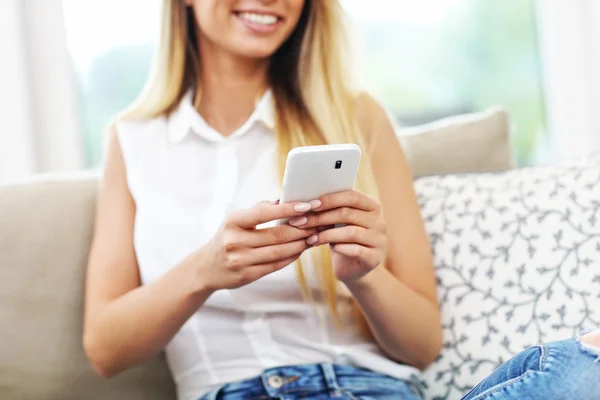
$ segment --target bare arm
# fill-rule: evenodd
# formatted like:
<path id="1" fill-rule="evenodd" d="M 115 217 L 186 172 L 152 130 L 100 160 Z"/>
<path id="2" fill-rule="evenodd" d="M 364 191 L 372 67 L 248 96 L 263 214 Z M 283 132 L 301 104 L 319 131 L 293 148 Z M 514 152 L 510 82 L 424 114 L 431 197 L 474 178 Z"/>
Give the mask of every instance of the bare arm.
<path id="1" fill-rule="evenodd" d="M 140 279 L 133 247 L 133 227 L 135 206 L 126 182 L 124 161 L 120 147 L 113 131 L 110 142 L 104 176 L 98 199 L 95 232 L 89 260 L 86 287 L 84 345 L 88 357 L 99 374 L 103 376 L 111 376 L 125 369 L 143 362 L 158 354 L 183 324 L 203 303 L 211 293 L 202 289 L 193 275 L 194 271 L 190 266 L 192 260 L 187 260 L 150 285 L 140 286 Z"/>
<path id="2" fill-rule="evenodd" d="M 309 204 L 287 204 L 283 205 L 261 202 L 250 209 L 237 211 L 229 215 L 215 236 L 206 244 L 152 283 L 141 286 L 133 244 L 133 233 L 135 206 L 127 185 L 123 155 L 114 131 L 110 143 L 103 182 L 99 195 L 94 236 L 87 273 L 83 347 L 98 374 L 107 377 L 148 360 L 159 353 L 192 314 L 196 312 L 213 292 L 220 289 L 240 287 L 284 267 L 294 261 L 308 246 L 304 240 L 314 233 L 314 229 L 303 230 L 287 226 L 256 230 L 257 225 L 276 219 L 298 216 L 310 210 Z"/>
<path id="3" fill-rule="evenodd" d="M 363 312 L 379 346 L 392 358 L 423 369 L 436 358 L 442 347 L 442 334 L 431 251 L 413 187 L 412 177 L 406 160 L 385 113 L 378 104 L 368 97 L 363 97 L 359 102 L 361 127 L 368 139 L 366 152 L 371 162 L 380 197 L 380 202 L 353 190 L 324 196 L 320 200 L 321 205 L 308 218 L 307 222 L 299 225 L 300 219 L 291 220 L 290 224 L 306 228 L 323 226 L 327 227 L 340 223 L 346 226 L 321 231 L 310 242 L 316 245 L 332 243 L 333 265 L 337 278 L 346 284 L 356 299 Z M 385 268 L 380 265 L 385 258 Z"/>
<path id="4" fill-rule="evenodd" d="M 435 360 L 442 348 L 442 334 L 439 310 L 436 304 L 401 280 L 387 269 L 379 268 L 366 276 L 364 281 L 358 281 L 354 284 L 349 282 L 348 286 L 358 302 L 380 347 L 393 359 L 424 369 Z"/>
<path id="5" fill-rule="evenodd" d="M 359 104 L 363 130 L 370 139 L 368 153 L 379 190 L 381 204 L 387 228 L 387 246 L 386 269 L 378 268 L 362 279 L 348 285 L 364 313 L 378 343 L 391 357 L 423 369 L 435 360 L 442 348 L 442 332 L 431 249 L 429 243 L 413 186 L 413 178 L 408 163 L 387 117 L 382 108 L 369 97 L 364 96 Z"/>

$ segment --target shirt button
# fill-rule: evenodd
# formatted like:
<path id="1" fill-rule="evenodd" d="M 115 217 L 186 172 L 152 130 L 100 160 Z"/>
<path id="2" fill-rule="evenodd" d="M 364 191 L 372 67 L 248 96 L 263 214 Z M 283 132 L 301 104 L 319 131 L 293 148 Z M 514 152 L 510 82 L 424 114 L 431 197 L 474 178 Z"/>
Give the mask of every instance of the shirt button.
<path id="1" fill-rule="evenodd" d="M 282 387 L 284 384 L 284 380 L 281 376 L 273 375 L 275 376 L 270 376 L 267 381 L 270 387 L 274 389 L 278 389 Z"/>

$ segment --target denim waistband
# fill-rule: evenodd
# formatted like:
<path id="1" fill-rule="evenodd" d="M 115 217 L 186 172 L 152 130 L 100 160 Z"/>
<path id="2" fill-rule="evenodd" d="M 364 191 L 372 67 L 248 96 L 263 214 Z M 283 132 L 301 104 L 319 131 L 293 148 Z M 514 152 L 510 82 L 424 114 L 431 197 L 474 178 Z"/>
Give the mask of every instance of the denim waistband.
<path id="1" fill-rule="evenodd" d="M 375 388 L 379 391 L 395 393 L 401 388 L 405 390 L 407 385 L 419 396 L 423 397 L 423 391 L 420 382 L 416 379 L 409 381 L 402 381 L 392 377 L 354 366 L 321 363 L 314 364 L 278 367 L 267 369 L 259 376 L 240 382 L 228 384 L 211 392 L 201 399 L 206 400 L 216 400 L 220 398 L 242 398 L 247 399 L 276 398 L 280 396 L 304 393 L 328 391 L 334 396 L 339 394 L 342 388 L 347 389 L 364 387 Z"/>

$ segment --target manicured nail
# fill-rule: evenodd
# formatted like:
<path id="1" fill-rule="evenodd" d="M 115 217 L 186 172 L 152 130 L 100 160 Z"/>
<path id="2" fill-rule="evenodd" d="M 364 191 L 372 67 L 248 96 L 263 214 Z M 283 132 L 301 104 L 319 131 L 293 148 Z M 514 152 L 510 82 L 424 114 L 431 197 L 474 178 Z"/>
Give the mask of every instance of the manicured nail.
<path id="1" fill-rule="evenodd" d="M 299 226 L 303 225 L 307 223 L 307 217 L 303 217 L 305 216 L 301 217 L 296 217 L 290 220 L 289 219 L 289 224 L 293 226 Z"/>
<path id="2" fill-rule="evenodd" d="M 314 210 L 320 207 L 322 203 L 321 202 L 320 200 L 313 200 L 309 202 L 310 205 L 312 210 Z"/>
<path id="3" fill-rule="evenodd" d="M 295 205 L 294 206 L 294 210 L 301 213 L 306 212 L 311 210 L 311 205 L 307 203 L 299 203 Z"/>
<path id="4" fill-rule="evenodd" d="M 306 241 L 308 245 L 312 245 L 316 244 L 318 240 L 318 236 L 315 234 L 311 236 Z"/>

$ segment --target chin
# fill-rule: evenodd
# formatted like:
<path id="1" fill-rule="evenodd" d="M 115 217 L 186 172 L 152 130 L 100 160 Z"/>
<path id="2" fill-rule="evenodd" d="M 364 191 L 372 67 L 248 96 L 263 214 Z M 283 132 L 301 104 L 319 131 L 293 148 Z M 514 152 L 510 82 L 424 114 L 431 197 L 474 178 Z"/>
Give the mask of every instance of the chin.
<path id="1" fill-rule="evenodd" d="M 236 53 L 244 57 L 252 59 L 261 59 L 270 58 L 277 51 L 277 47 L 271 47 L 273 46 L 265 47 L 248 46 L 240 49 Z"/>

